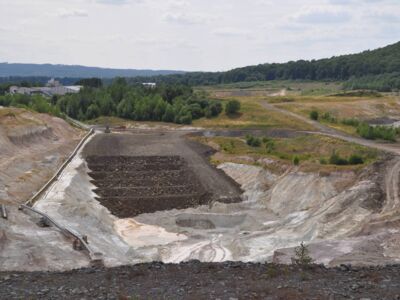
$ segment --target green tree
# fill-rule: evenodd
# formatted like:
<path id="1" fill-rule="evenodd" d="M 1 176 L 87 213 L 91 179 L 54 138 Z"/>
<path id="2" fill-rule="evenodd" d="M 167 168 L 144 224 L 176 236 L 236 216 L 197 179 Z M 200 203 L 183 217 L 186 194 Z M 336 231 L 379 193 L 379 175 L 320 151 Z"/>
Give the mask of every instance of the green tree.
<path id="1" fill-rule="evenodd" d="M 99 107 L 95 104 L 91 104 L 88 108 L 86 114 L 86 119 L 89 119 L 87 120 L 98 118 L 100 115 L 100 111 Z"/>
<path id="2" fill-rule="evenodd" d="M 292 262 L 297 265 L 305 267 L 310 265 L 311 263 L 312 265 L 313 260 L 310 255 L 308 247 L 302 242 L 299 246 L 295 248 L 295 256 L 296 257 L 292 258 Z"/>
<path id="3" fill-rule="evenodd" d="M 239 112 L 241 108 L 241 105 L 239 101 L 235 100 L 230 100 L 226 105 L 225 110 L 226 114 L 230 115 L 231 114 L 235 114 Z"/>
<path id="4" fill-rule="evenodd" d="M 162 120 L 167 108 L 167 103 L 161 98 L 159 98 L 155 107 L 154 112 L 154 116 L 155 120 L 160 121 Z"/>
<path id="5" fill-rule="evenodd" d="M 310 119 L 317 121 L 319 119 L 319 115 L 318 111 L 314 110 L 313 109 L 310 113 Z"/>
<path id="6" fill-rule="evenodd" d="M 165 112 L 162 118 L 162 121 L 165 122 L 174 122 L 175 117 L 175 113 L 173 108 L 172 105 L 168 104 L 167 104 Z"/>

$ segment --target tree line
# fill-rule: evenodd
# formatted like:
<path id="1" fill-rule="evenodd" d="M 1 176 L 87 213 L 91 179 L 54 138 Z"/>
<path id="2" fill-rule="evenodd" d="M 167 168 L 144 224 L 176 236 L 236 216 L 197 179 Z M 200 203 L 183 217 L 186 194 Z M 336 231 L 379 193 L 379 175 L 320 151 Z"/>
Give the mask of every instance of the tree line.
<path id="1" fill-rule="evenodd" d="M 157 76 L 149 78 L 138 77 L 131 79 L 136 82 L 152 81 L 156 82 L 188 84 L 193 86 L 202 85 L 210 85 L 250 81 L 289 80 L 320 80 L 351 81 L 347 87 L 355 88 L 356 78 L 365 78 L 359 81 L 359 87 L 368 87 L 368 85 L 361 85 L 362 82 L 371 81 L 372 76 L 382 76 L 376 78 L 374 87 L 379 87 L 384 85 L 376 81 L 381 81 L 390 80 L 390 83 L 385 86 L 385 89 L 399 88 L 400 58 L 400 42 L 383 48 L 370 51 L 365 51 L 359 54 L 345 55 L 324 59 L 307 61 L 305 60 L 293 61 L 286 63 L 281 63 L 263 64 L 234 69 L 226 72 L 193 72 L 189 73 L 164 76 Z"/>
<path id="2" fill-rule="evenodd" d="M 85 86 L 78 94 L 71 94 L 60 97 L 54 96 L 50 99 L 39 96 L 19 95 L 10 95 L 0 96 L 0 106 L 12 106 L 29 108 L 41 112 L 51 113 L 56 115 L 65 114 L 72 118 L 83 121 L 97 118 L 101 116 L 112 116 L 141 121 L 156 121 L 171 122 L 179 124 L 191 124 L 192 120 L 204 117 L 211 118 L 219 115 L 224 110 L 221 101 L 209 99 L 204 92 L 194 92 L 191 87 L 180 85 L 161 85 L 155 88 L 149 88 L 139 84 L 134 85 L 128 84 L 124 78 L 116 78 L 109 86 L 102 86 L 98 80 L 93 79 L 81 82 L 98 87 Z M 240 103 L 231 100 L 227 105 L 227 113 L 236 113 L 240 108 Z"/>

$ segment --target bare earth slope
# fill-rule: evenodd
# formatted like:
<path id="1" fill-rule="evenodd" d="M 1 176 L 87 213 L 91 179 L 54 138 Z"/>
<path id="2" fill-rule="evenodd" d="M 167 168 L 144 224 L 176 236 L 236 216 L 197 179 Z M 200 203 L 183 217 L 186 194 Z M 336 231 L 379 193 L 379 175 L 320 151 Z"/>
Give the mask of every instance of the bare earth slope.
<path id="1" fill-rule="evenodd" d="M 0 108 L 0 199 L 8 204 L 19 204 L 25 201 L 49 179 L 54 173 L 57 166 L 59 166 L 75 147 L 82 133 L 76 129 L 67 124 L 64 120 L 44 114 L 33 113 L 23 109 L 9 108 Z"/>
<path id="2" fill-rule="evenodd" d="M 71 257 L 72 250 L 70 245 L 66 244 L 62 235 L 53 229 L 41 228 L 36 225 L 37 219 L 18 211 L 18 205 L 28 200 L 47 180 L 53 176 L 56 170 L 70 154 L 79 141 L 82 135 L 81 131 L 72 127 L 63 120 L 44 114 L 40 114 L 17 108 L 0 108 L 0 203 L 6 204 L 9 216 L 8 220 L 0 219 L 0 269 L 21 269 L 25 270 L 34 269 L 40 266 L 48 266 L 48 261 L 59 259 L 67 263 Z M 58 269 L 58 264 L 54 263 L 51 268 Z"/>

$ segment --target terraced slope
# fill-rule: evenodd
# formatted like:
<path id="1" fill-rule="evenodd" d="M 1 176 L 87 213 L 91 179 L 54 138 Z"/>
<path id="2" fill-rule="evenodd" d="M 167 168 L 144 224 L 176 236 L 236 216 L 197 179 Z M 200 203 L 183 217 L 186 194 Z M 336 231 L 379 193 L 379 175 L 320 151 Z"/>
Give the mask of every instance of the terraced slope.
<path id="1" fill-rule="evenodd" d="M 209 201 L 209 194 L 201 184 L 196 176 L 189 168 L 187 163 L 180 156 L 91 156 L 86 159 L 91 170 L 90 175 L 94 180 L 93 183 L 98 187 L 95 191 L 98 196 L 98 200 L 115 215 L 121 218 L 133 217 L 139 214 L 172 209 L 180 209 L 205 204 Z"/>

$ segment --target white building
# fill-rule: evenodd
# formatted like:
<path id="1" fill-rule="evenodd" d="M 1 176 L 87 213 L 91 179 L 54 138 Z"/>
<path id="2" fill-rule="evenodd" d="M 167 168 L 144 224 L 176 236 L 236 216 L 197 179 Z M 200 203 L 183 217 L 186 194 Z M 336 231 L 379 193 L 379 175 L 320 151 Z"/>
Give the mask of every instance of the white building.
<path id="1" fill-rule="evenodd" d="M 156 83 L 152 82 L 147 82 L 149 83 L 142 83 L 143 86 L 151 88 L 156 88 Z"/>
<path id="2" fill-rule="evenodd" d="M 9 90 L 10 95 L 11 94 L 23 94 L 28 95 L 39 94 L 41 95 L 50 97 L 54 95 L 62 95 L 78 93 L 81 90 L 82 86 L 64 86 L 58 81 L 54 80 L 54 78 L 47 83 L 45 87 L 35 87 L 29 88 L 25 87 L 11 86 Z"/>

